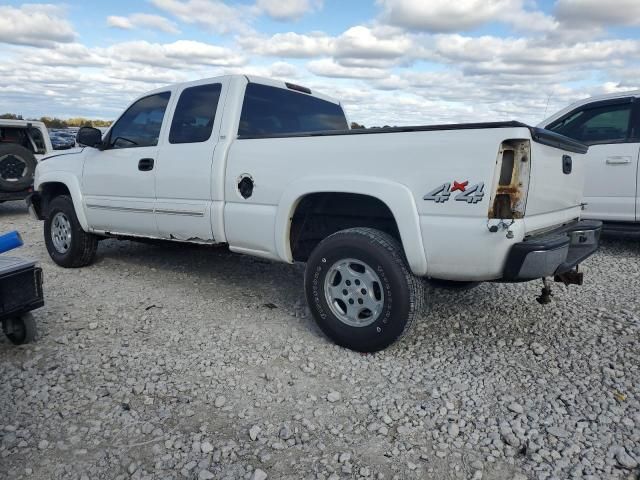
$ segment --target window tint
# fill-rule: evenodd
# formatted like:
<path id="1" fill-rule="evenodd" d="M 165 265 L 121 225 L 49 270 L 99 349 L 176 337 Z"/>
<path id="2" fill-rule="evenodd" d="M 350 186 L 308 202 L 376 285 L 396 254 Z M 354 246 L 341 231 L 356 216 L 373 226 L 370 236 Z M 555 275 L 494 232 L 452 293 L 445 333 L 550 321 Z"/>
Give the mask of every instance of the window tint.
<path id="1" fill-rule="evenodd" d="M 113 148 L 125 148 L 149 146 L 153 146 L 157 145 L 161 127 L 166 107 L 170 97 L 170 92 L 165 92 L 142 98 L 132 105 L 115 124 L 111 130 L 109 137 L 109 145 Z"/>
<path id="2" fill-rule="evenodd" d="M 627 140 L 628 135 L 629 121 L 631 113 L 631 103 L 626 104 L 608 105 L 592 108 L 588 108 L 572 113 L 549 127 L 549 129 L 556 132 L 586 143 L 603 143 L 621 141 Z"/>
<path id="3" fill-rule="evenodd" d="M 246 89 L 238 133 L 241 136 L 250 136 L 274 134 L 283 134 L 347 129 L 347 122 L 340 105 L 319 99 L 305 94 L 274 87 L 249 82 Z"/>
<path id="4" fill-rule="evenodd" d="M 209 139 L 212 131 L 216 111 L 221 90 L 221 84 L 217 83 L 192 87 L 186 89 L 181 93 L 173 118 L 169 136 L 169 142 L 173 144 L 203 142 Z"/>

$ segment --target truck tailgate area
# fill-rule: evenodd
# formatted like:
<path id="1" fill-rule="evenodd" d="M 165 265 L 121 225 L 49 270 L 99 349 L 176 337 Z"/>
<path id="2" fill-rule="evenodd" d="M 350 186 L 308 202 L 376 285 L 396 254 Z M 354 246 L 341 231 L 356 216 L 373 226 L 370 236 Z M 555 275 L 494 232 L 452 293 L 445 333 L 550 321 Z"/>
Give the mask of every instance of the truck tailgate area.
<path id="1" fill-rule="evenodd" d="M 526 217 L 552 213 L 575 208 L 581 204 L 585 178 L 584 154 L 572 152 L 533 141 L 531 145 L 531 173 L 525 213 Z"/>

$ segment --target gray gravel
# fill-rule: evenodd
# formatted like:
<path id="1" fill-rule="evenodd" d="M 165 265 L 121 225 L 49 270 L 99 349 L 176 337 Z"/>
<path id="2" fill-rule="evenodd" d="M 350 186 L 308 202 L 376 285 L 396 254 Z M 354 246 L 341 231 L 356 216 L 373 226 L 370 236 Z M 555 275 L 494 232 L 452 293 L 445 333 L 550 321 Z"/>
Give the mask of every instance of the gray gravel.
<path id="1" fill-rule="evenodd" d="M 134 478 L 139 479 L 341 479 L 345 478 L 424 479 L 637 479 L 640 471 L 640 240 L 606 240 L 599 253 L 585 264 L 586 286 L 554 289 L 554 303 L 540 307 L 535 300 L 540 284 L 488 284 L 460 293 L 427 289 L 427 312 L 410 335 L 394 347 L 374 355 L 362 355 L 335 346 L 322 336 L 307 312 L 302 291 L 303 269 L 235 255 L 222 249 L 103 241 L 96 264 L 86 269 L 66 270 L 54 266 L 45 252 L 40 223 L 29 220 L 21 203 L 0 204 L 0 232 L 18 228 L 27 240 L 19 255 L 40 259 L 45 275 L 46 306 L 35 313 L 41 335 L 36 343 L 18 348 L 0 339 L 0 477 L 50 479 Z"/>

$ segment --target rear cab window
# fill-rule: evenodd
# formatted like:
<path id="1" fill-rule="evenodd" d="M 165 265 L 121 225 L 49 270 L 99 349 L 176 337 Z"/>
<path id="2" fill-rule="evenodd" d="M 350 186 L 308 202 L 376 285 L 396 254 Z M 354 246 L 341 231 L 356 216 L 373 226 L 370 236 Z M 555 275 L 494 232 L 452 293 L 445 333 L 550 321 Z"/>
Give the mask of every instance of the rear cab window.
<path id="1" fill-rule="evenodd" d="M 315 97 L 305 93 L 256 83 L 249 83 L 246 88 L 238 132 L 238 137 L 248 137 L 304 133 L 311 132 L 348 130 L 347 121 L 341 106 L 335 103 Z"/>

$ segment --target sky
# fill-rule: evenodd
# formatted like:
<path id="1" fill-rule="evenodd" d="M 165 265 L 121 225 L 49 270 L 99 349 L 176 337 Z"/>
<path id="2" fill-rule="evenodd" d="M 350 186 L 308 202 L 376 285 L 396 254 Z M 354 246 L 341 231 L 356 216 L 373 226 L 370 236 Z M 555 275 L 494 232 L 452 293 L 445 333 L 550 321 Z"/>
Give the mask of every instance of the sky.
<path id="1" fill-rule="evenodd" d="M 114 119 L 136 96 L 163 85 L 231 73 L 252 74 L 293 81 L 341 100 L 350 119 L 369 126 L 430 124 L 477 121 L 520 120 L 534 125 L 575 100 L 594 95 L 640 88 L 640 0 L 153 0 L 94 0 L 36 3 L 3 0 L 0 13 L 0 113 L 9 112 L 32 118 L 46 116 Z"/>

